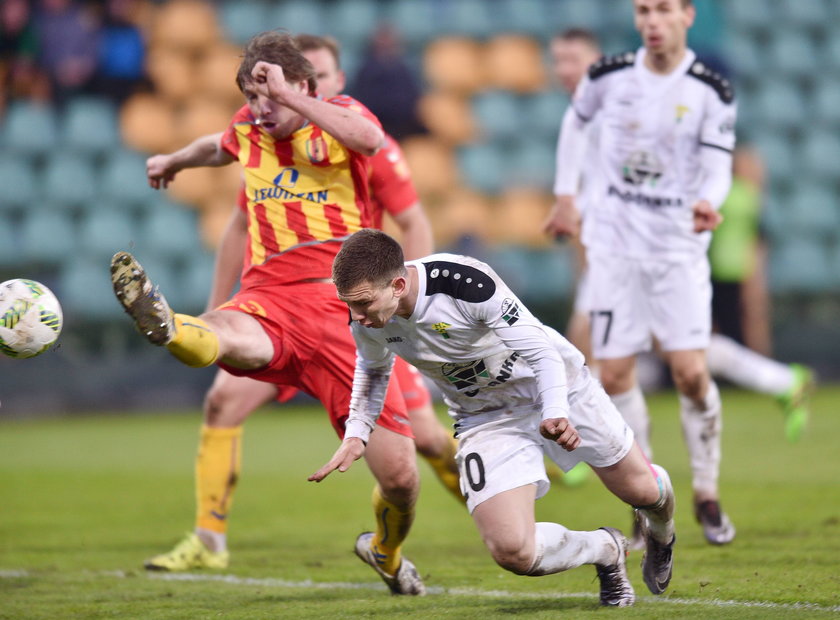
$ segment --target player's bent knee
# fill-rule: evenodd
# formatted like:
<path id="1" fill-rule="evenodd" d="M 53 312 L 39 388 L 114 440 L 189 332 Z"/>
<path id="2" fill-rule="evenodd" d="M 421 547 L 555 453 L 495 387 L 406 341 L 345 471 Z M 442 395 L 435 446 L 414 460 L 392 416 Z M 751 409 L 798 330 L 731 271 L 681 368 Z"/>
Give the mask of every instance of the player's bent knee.
<path id="1" fill-rule="evenodd" d="M 487 545 L 494 560 L 501 567 L 518 575 L 527 575 L 531 568 L 534 562 L 533 552 L 524 550 L 522 545 L 517 544 L 493 543 L 488 540 Z"/>

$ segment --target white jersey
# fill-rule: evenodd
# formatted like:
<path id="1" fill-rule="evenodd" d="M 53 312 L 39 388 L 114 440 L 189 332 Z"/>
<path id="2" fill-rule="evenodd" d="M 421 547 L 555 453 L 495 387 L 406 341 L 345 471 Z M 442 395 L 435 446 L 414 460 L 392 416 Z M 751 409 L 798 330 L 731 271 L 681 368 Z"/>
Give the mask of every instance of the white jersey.
<path id="1" fill-rule="evenodd" d="M 731 176 L 727 165 L 713 173 L 726 178 L 712 180 L 703 153 L 707 148 L 731 153 L 735 140 L 734 128 L 736 113 L 733 93 L 729 82 L 704 66 L 689 49 L 677 68 L 668 75 L 657 75 L 644 66 L 645 48 L 636 52 L 605 58 L 593 65 L 577 90 L 572 104 L 574 112 L 581 122 L 600 121 L 596 164 L 597 174 L 587 179 L 587 248 L 591 251 L 600 251 L 636 258 L 688 258 L 705 254 L 711 234 L 693 232 L 692 206 L 699 199 L 712 199 L 707 194 L 711 184 L 725 196 Z"/>
<path id="2" fill-rule="evenodd" d="M 599 187 L 600 183 L 595 178 L 599 171 L 598 160 L 599 162 L 600 118 L 595 118 L 585 126 L 587 136 L 585 150 L 583 155 L 584 163 L 581 170 L 578 191 L 576 192 L 575 205 L 581 215 L 581 229 L 580 238 L 582 243 L 588 247 L 591 241 L 590 227 L 586 226 L 586 216 L 588 212 L 588 207 L 593 201 L 594 188 Z M 559 168 L 562 163 L 559 153 L 559 144 L 560 136 L 558 136 L 558 156 L 556 160 L 556 168 L 555 179 L 559 179 Z M 559 195 L 564 193 L 560 185 L 555 184 L 554 195 Z"/>
<path id="3" fill-rule="evenodd" d="M 346 436 L 366 437 L 381 409 L 384 390 L 372 384 L 386 375 L 396 353 L 437 385 L 460 431 L 508 412 L 541 410 L 543 419 L 568 416 L 570 398 L 574 401 L 574 382 L 584 364 L 583 355 L 562 336 L 536 319 L 489 266 L 473 258 L 450 254 L 436 254 L 419 260 L 406 262 L 407 267 L 416 269 L 419 287 L 415 307 L 410 319 L 395 316 L 382 328 L 367 328 L 353 321 L 352 332 L 358 348 L 356 372 Z"/>

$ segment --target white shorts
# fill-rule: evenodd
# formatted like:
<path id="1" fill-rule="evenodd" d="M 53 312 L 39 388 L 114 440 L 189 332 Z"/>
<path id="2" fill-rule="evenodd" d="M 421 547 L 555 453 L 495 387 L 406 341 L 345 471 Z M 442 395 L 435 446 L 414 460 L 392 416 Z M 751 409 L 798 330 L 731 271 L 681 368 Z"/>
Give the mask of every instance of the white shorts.
<path id="1" fill-rule="evenodd" d="M 505 415 L 468 429 L 459 435 L 459 447 L 456 457 L 459 469 L 461 490 L 470 513 L 481 503 L 500 493 L 529 484 L 537 484 L 537 498 L 542 497 L 551 487 L 545 471 L 544 455 L 548 457 L 564 471 L 568 471 L 582 461 L 596 467 L 608 467 L 620 461 L 630 450 L 634 441 L 633 433 L 598 382 L 585 373 L 581 373 L 580 381 L 588 382 L 571 402 L 570 420 L 581 436 L 581 445 L 572 452 L 567 452 L 557 444 L 542 437 L 539 432 L 540 411 L 528 412 L 518 415 Z"/>
<path id="2" fill-rule="evenodd" d="M 590 253 L 589 260 L 591 295 L 590 319 L 593 354 L 596 359 L 607 359 L 625 357 L 650 350 L 654 335 L 664 351 L 703 349 L 708 348 L 711 331 L 711 299 L 712 293 L 708 260 L 705 256 L 689 261 L 669 261 L 653 259 L 632 259 L 624 257 Z"/>

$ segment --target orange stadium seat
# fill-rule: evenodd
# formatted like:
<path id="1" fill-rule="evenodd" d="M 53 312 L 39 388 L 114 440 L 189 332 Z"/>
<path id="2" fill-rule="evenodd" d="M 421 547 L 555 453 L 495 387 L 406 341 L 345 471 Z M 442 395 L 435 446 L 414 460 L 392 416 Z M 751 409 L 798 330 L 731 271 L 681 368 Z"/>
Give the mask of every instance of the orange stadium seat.
<path id="1" fill-rule="evenodd" d="M 126 145 L 135 150 L 147 153 L 167 152 L 175 146 L 175 118 L 172 104 L 159 97 L 148 94 L 138 94 L 131 97 L 122 107 L 120 114 L 120 127 L 122 139 Z"/>
<path id="2" fill-rule="evenodd" d="M 520 93 L 527 93 L 539 91 L 546 86 L 546 75 L 541 46 L 537 41 L 527 36 L 506 34 L 495 37 L 489 40 L 485 47 L 484 60 L 484 73 L 490 86 Z"/>
<path id="3" fill-rule="evenodd" d="M 464 37 L 453 37 L 438 38 L 424 49 L 423 64 L 424 75 L 433 88 L 465 94 L 470 94 L 484 87 L 486 80 L 484 72 L 485 64 L 482 59 L 482 47 L 477 41 Z"/>
<path id="4" fill-rule="evenodd" d="M 201 93 L 233 108 L 243 103 L 243 97 L 235 82 L 236 73 L 240 63 L 242 50 L 236 46 L 228 44 L 217 44 L 210 48 L 200 60 L 197 69 L 197 85 Z"/>
<path id="5" fill-rule="evenodd" d="M 150 43 L 152 48 L 164 47 L 177 49 L 190 53 L 200 53 L 209 46 L 215 43 L 220 37 L 220 31 L 214 6 L 209 2 L 201 0 L 174 0 L 160 4 L 151 24 Z"/>
<path id="6" fill-rule="evenodd" d="M 433 137 L 423 136 L 417 136 L 406 139 L 401 145 L 418 192 L 422 200 L 426 197 L 442 195 L 455 186 L 458 180 L 457 165 L 454 154 L 451 148 L 441 141 Z"/>
<path id="7" fill-rule="evenodd" d="M 519 188 L 507 189 L 502 193 L 497 203 L 493 220 L 494 227 L 493 236 L 494 241 L 534 247 L 545 247 L 550 245 L 550 239 L 542 230 L 542 225 L 550 210 L 553 202 L 553 197 L 549 194 L 533 189 Z"/>
<path id="8" fill-rule="evenodd" d="M 486 195 L 464 187 L 456 187 L 446 195 L 442 201 L 428 209 L 432 225 L 436 246 L 448 246 L 467 234 L 483 240 L 490 239 L 492 231 L 492 202 Z"/>
<path id="9" fill-rule="evenodd" d="M 177 48 L 167 47 L 155 47 L 149 51 L 146 65 L 149 76 L 154 85 L 157 92 L 162 96 L 174 102 L 181 102 L 195 94 L 198 86 L 198 80 L 197 63 L 192 55 Z"/>
<path id="10" fill-rule="evenodd" d="M 167 192 L 170 198 L 175 201 L 197 207 L 214 196 L 215 190 L 215 177 L 218 169 L 210 167 L 201 167 L 183 170 L 178 173 L 173 182 L 169 184 Z"/>
<path id="11" fill-rule="evenodd" d="M 188 101 L 183 109 L 178 115 L 176 140 L 178 144 L 185 145 L 201 136 L 224 131 L 227 127 L 236 109 L 208 97 L 194 97 Z"/>
<path id="12" fill-rule="evenodd" d="M 452 145 L 457 145 L 469 142 L 475 138 L 477 131 L 476 124 L 468 100 L 463 96 L 450 92 L 437 91 L 426 94 L 421 99 L 418 105 L 418 113 L 423 123 L 435 136 Z"/>

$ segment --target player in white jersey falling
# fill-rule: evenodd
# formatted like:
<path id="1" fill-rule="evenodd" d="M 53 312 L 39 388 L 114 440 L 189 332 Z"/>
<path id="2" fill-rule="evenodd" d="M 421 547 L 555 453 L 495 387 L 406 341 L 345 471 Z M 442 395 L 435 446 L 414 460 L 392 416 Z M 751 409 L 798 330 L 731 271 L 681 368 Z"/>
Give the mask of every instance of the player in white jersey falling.
<path id="1" fill-rule="evenodd" d="M 706 358 L 711 329 L 711 291 L 707 251 L 710 235 L 721 219 L 717 210 L 729 191 L 736 110 L 731 84 L 700 63 L 685 42 L 696 14 L 691 0 L 634 0 L 635 23 L 645 45 L 636 52 L 605 58 L 592 66 L 564 117 L 558 151 L 560 172 L 554 189 L 559 194 L 552 226 L 555 233 L 578 234 L 581 218 L 575 206 L 581 154 L 586 145 L 586 125 L 598 117 L 601 125 L 592 198 L 587 207 L 587 251 L 592 289 L 591 304 L 593 352 L 600 365 L 602 384 L 639 438 L 646 436 L 647 407 L 635 379 L 635 355 L 650 348 L 653 335 L 660 344 L 680 395 L 681 418 L 692 467 L 695 513 L 710 544 L 726 544 L 734 538 L 735 528 L 720 506 L 718 484 L 720 462 L 721 406 L 719 391 L 709 375 Z"/>
<path id="2" fill-rule="evenodd" d="M 625 571 L 626 539 L 614 528 L 575 532 L 555 523 L 535 523 L 534 502 L 549 490 L 543 457 L 547 456 L 566 472 L 582 460 L 590 465 L 611 492 L 640 511 L 648 545 L 642 562 L 644 581 L 653 594 L 665 592 L 672 573 L 674 534 L 674 495 L 666 470 L 647 462 L 630 429 L 584 364 L 583 355 L 558 333 L 539 322 L 489 266 L 469 257 L 441 253 L 405 264 L 399 244 L 383 232 L 365 228 L 345 241 L 332 266 L 339 297 L 350 307 L 351 329 L 357 344 L 357 358 L 347 431 L 336 455 L 309 480 L 321 481 L 333 470 L 345 471 L 362 455 L 381 408 L 395 354 L 409 362 L 439 387 L 455 423 L 461 484 L 469 510 L 488 549 L 499 566 L 518 574 L 534 576 L 552 574 L 586 564 L 596 565 L 603 605 L 627 606 L 636 598 Z"/>

